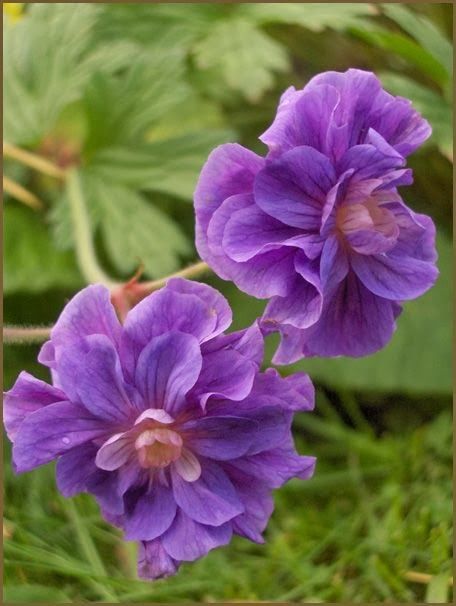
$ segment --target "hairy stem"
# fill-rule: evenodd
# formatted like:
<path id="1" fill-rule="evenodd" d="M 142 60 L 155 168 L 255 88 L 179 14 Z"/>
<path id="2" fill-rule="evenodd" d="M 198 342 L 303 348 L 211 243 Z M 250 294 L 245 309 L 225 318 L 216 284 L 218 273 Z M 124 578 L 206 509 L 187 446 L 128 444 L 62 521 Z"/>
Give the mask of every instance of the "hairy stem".
<path id="1" fill-rule="evenodd" d="M 66 180 L 66 187 L 71 213 L 74 231 L 77 261 L 83 276 L 88 283 L 101 283 L 112 289 L 120 285 L 109 278 L 98 264 L 92 238 L 90 223 L 81 186 L 80 176 L 77 169 L 73 169 L 68 172 Z"/>
<path id="2" fill-rule="evenodd" d="M 210 269 L 206 262 L 200 261 L 186 268 L 168 276 L 152 281 L 138 283 L 137 288 L 141 290 L 141 293 L 145 295 L 159 289 L 159 288 L 163 287 L 170 278 L 179 277 L 192 279 L 206 272 L 210 271 Z"/>
<path id="3" fill-rule="evenodd" d="M 5 326 L 3 329 L 3 343 L 8 344 L 29 344 L 40 343 L 49 339 L 52 327 L 16 326 Z"/>
<path id="4" fill-rule="evenodd" d="M 35 210 L 41 210 L 43 207 L 43 203 L 31 192 L 13 180 L 3 175 L 3 190 L 11 196 L 17 200 L 21 202 L 27 206 Z"/>
<path id="5" fill-rule="evenodd" d="M 17 147 L 14 145 L 9 143 L 3 142 L 3 152 L 4 156 L 15 160 L 46 175 L 61 179 L 65 179 L 65 171 L 46 159 L 36 154 L 29 152 Z"/>

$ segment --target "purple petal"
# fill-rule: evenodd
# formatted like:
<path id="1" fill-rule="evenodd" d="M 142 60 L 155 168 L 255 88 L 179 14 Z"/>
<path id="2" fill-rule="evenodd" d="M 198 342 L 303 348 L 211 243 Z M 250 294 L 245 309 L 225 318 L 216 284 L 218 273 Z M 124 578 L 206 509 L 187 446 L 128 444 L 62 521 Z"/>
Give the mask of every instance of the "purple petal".
<path id="1" fill-rule="evenodd" d="M 58 402 L 44 407 L 30 414 L 23 422 L 16 436 L 13 448 L 13 459 L 18 472 L 25 472 L 50 461 L 74 447 L 106 434 L 106 429 L 103 423 L 81 406 L 66 402 Z"/>
<path id="2" fill-rule="evenodd" d="M 58 459 L 56 467 L 56 479 L 58 488 L 65 497 L 71 497 L 86 490 L 87 481 L 90 476 L 98 470 L 94 462 L 97 450 L 96 446 L 85 443 L 72 449 L 65 453 Z"/>
<path id="3" fill-rule="evenodd" d="M 109 472 L 98 469 L 95 473 L 88 477 L 86 485 L 86 490 L 95 496 L 97 501 L 101 508 L 103 516 L 111 523 L 118 526 L 122 526 L 123 521 L 123 517 L 114 521 L 111 516 L 117 517 L 124 515 L 124 505 L 123 496 L 120 489 L 116 472 Z"/>
<path id="4" fill-rule="evenodd" d="M 171 331 L 177 331 L 194 336 L 200 343 L 221 333 L 231 322 L 231 312 L 226 299 L 215 290 L 209 286 L 179 279 L 171 279 L 165 287 L 149 296 L 133 308 L 127 316 L 124 326 L 121 347 L 122 359 L 131 375 L 134 371 L 135 363 L 141 352 L 148 344 L 152 338 Z"/>
<path id="5" fill-rule="evenodd" d="M 14 385 L 8 392 L 4 393 L 3 412 L 3 418 L 8 437 L 13 442 L 20 426 L 24 419 L 37 410 L 50 404 L 65 400 L 65 394 L 58 389 L 36 378 L 23 370 L 19 375 Z"/>
<path id="6" fill-rule="evenodd" d="M 267 144 L 273 157 L 299 145 L 308 145 L 326 154 L 331 151 L 333 146 L 338 141 L 334 137 L 333 130 L 338 127 L 334 122 L 333 116 L 335 108 L 340 100 L 340 95 L 333 86 L 323 85 L 311 88 L 306 87 L 303 91 L 295 91 L 293 86 L 285 92 L 280 101 L 276 117 L 272 125 L 260 136 L 260 140 Z"/>
<path id="7" fill-rule="evenodd" d="M 79 365 L 76 388 L 81 401 L 88 410 L 96 416 L 111 423 L 122 423 L 131 420 L 135 415 L 136 408 L 130 399 L 127 392 L 128 387 L 124 381 L 118 355 L 110 340 L 102 335 L 87 338 L 90 349 Z"/>
<path id="8" fill-rule="evenodd" d="M 202 525 L 194 521 L 181 510 L 179 510 L 173 523 L 163 536 L 161 540 L 163 546 L 167 553 L 175 560 L 189 561 L 193 561 L 205 555 L 211 550 L 217 547 L 228 544 L 232 536 L 232 528 L 230 522 L 217 527 Z"/>
<path id="9" fill-rule="evenodd" d="M 154 580 L 168 577 L 174 575 L 177 571 L 180 564 L 166 553 L 159 539 L 154 541 L 140 542 L 138 554 L 138 576 L 143 579 L 150 580 Z"/>
<path id="10" fill-rule="evenodd" d="M 207 253 L 204 258 L 222 279 L 231 279 L 232 268 L 236 268 L 237 264 L 227 255 L 223 247 L 223 239 L 226 226 L 232 215 L 238 211 L 250 207 L 254 205 L 254 199 L 252 193 L 230 196 L 220 204 L 211 217 L 207 227 L 207 238 L 208 244 Z"/>
<path id="11" fill-rule="evenodd" d="M 238 194 L 248 193 L 252 191 L 254 175 L 264 166 L 264 159 L 237 144 L 225 144 L 213 150 L 201 172 L 195 192 L 196 234 L 196 247 L 201 258 L 206 259 L 209 253 L 206 234 L 209 222 L 216 209 L 229 197 Z"/>
<path id="12" fill-rule="evenodd" d="M 290 290 L 295 282 L 294 267 L 295 249 L 284 247 L 282 249 L 270 251 L 259 255 L 250 260 L 243 263 L 236 263 L 231 270 L 231 280 L 243 291 L 257 298 L 267 298 L 277 295 L 285 296 Z"/>
<path id="13" fill-rule="evenodd" d="M 136 372 L 136 384 L 143 397 L 146 408 L 163 408 L 174 417 L 185 402 L 185 396 L 197 380 L 201 370 L 202 360 L 200 349 L 197 339 L 192 335 L 174 332 L 169 333 L 156 337 L 146 346 L 139 357 Z"/>
<path id="14" fill-rule="evenodd" d="M 375 179 L 387 174 L 404 165 L 406 160 L 392 148 L 388 146 L 387 150 L 380 150 L 375 146 L 366 144 L 362 144 L 350 148 L 344 155 L 339 162 L 338 169 L 341 173 L 353 168 L 354 170 L 352 181 L 359 181 Z"/>
<path id="15" fill-rule="evenodd" d="M 204 460 L 200 478 L 193 482 L 188 482 L 182 479 L 176 472 L 172 472 L 174 495 L 178 506 L 194 521 L 211 526 L 219 526 L 230 520 L 245 510 L 231 482 L 221 466 Z"/>
<path id="16" fill-rule="evenodd" d="M 203 356 L 201 372 L 197 382 L 189 395 L 190 399 L 198 399 L 203 408 L 210 397 L 223 397 L 237 401 L 241 400 L 247 396 L 251 389 L 257 369 L 257 365 L 249 360 L 239 352 L 232 349 L 223 349 L 207 353 Z"/>
<path id="17" fill-rule="evenodd" d="M 274 405 L 290 411 L 305 410 L 312 410 L 314 406 L 315 391 L 311 381 L 308 375 L 304 373 L 295 373 L 283 379 L 275 369 L 269 368 L 263 373 L 257 375 L 251 392 L 247 398 L 242 402 L 242 408 L 270 406 Z"/>
<path id="18" fill-rule="evenodd" d="M 390 339 L 396 327 L 395 320 L 397 313 L 397 307 L 395 303 L 374 294 L 364 286 L 351 270 L 345 279 L 339 285 L 333 295 L 326 300 L 319 321 L 307 330 L 298 330 L 293 327 L 281 326 L 282 342 L 273 359 L 275 364 L 286 364 L 305 356 L 318 356 L 329 357 L 343 355 L 358 357 L 373 353 L 386 345 Z"/>
<path id="19" fill-rule="evenodd" d="M 409 257 L 395 257 L 386 254 L 367 256 L 354 253 L 351 256 L 351 266 L 358 277 L 369 290 L 375 294 L 386 299 L 395 300 L 407 300 L 416 298 L 428 290 L 434 283 L 438 275 L 438 270 L 433 264 Z"/>
<path id="20" fill-rule="evenodd" d="M 244 418 L 248 418 L 258 424 L 259 430 L 255 432 L 248 451 L 248 455 L 256 454 L 276 447 L 285 442 L 289 436 L 291 421 L 291 414 L 282 408 L 275 406 L 266 406 L 247 412 Z"/>
<path id="21" fill-rule="evenodd" d="M 212 352 L 227 349 L 231 349 L 237 352 L 243 356 L 249 361 L 254 363 L 259 367 L 263 361 L 264 351 L 264 341 L 262 333 L 256 320 L 251 327 L 225 335 L 221 335 L 202 345 L 201 349 L 203 356 Z"/>
<path id="22" fill-rule="evenodd" d="M 232 322 L 232 312 L 228 302 L 224 296 L 220 294 L 220 292 L 206 284 L 180 278 L 172 278 L 167 281 L 166 288 L 177 293 L 191 295 L 195 295 L 205 303 L 207 307 L 207 313 L 215 317 L 215 325 L 210 333 L 201 338 L 202 343 L 211 339 L 220 334 L 230 326 Z"/>
<path id="23" fill-rule="evenodd" d="M 217 274 L 224 279 L 234 281 L 238 287 L 253 296 L 264 298 L 278 294 L 285 294 L 289 289 L 293 281 L 293 251 L 287 250 L 273 250 L 257 256 L 245 262 L 240 263 L 236 262 L 227 255 L 223 247 L 223 239 L 227 223 L 235 212 L 253 206 L 253 196 L 249 194 L 233 196 L 227 199 L 214 214 L 209 224 L 207 233 L 210 253 L 206 259 Z"/>
<path id="24" fill-rule="evenodd" d="M 310 263 L 302 256 L 298 253 L 295 259 L 295 264 L 296 268 L 301 274 L 305 274 L 307 279 L 311 279 L 313 282 L 302 280 L 296 282 L 295 286 L 288 296 L 284 297 L 275 297 L 270 300 L 264 312 L 262 321 L 265 323 L 281 324 L 282 323 L 291 324 L 303 328 L 310 326 L 316 322 L 320 316 L 322 307 L 322 299 L 319 282 L 319 279 L 311 269 Z"/>
<path id="25" fill-rule="evenodd" d="M 110 300 L 110 291 L 103 285 L 91 285 L 81 291 L 67 304 L 51 332 L 51 339 L 54 344 L 65 345 L 69 342 L 78 340 L 90 335 L 99 334 L 107 335 L 114 343 L 118 343 L 121 331 L 121 326 Z"/>
<path id="26" fill-rule="evenodd" d="M 251 476 L 258 481 L 264 482 L 267 487 L 274 488 L 279 488 L 289 480 L 295 477 L 302 479 L 307 479 L 311 477 L 314 471 L 316 460 L 314 457 L 304 456 L 300 456 L 291 450 L 283 448 L 275 448 L 275 449 L 250 456 L 241 458 L 230 462 L 230 466 Z"/>
<path id="27" fill-rule="evenodd" d="M 310 147 L 302 146 L 288 151 L 278 159 L 268 164 L 256 177 L 254 189 L 256 203 L 266 213 L 289 226 L 300 228 L 308 232 L 318 232 L 321 222 L 322 212 L 327 194 L 334 184 L 336 179 L 333 167 L 329 159 L 319 152 Z"/>
<path id="28" fill-rule="evenodd" d="M 269 489 L 265 487 L 263 483 L 256 480 L 250 475 L 241 472 L 239 469 L 229 466 L 229 475 L 244 506 L 245 511 L 232 520 L 232 526 L 235 533 L 245 537 L 252 541 L 259 543 L 265 543 L 261 534 L 265 529 L 274 508 L 274 503 Z"/>
<path id="29" fill-rule="evenodd" d="M 338 235 L 329 236 L 325 243 L 322 252 L 320 268 L 320 272 L 322 289 L 325 294 L 333 291 L 336 287 L 346 276 L 349 270 L 349 265 L 347 255 Z"/>
<path id="30" fill-rule="evenodd" d="M 390 252 L 395 256 L 412 257 L 424 261 L 434 263 L 437 259 L 437 253 L 435 243 L 435 237 L 436 231 L 435 226 L 431 218 L 425 215 L 414 213 L 402 203 L 396 204 L 388 204 L 385 206 L 394 213 L 396 222 L 400 229 L 399 234 L 395 248 Z"/>
<path id="31" fill-rule="evenodd" d="M 372 129 L 377 132 L 397 150 L 397 152 L 406 157 L 418 148 L 431 134 L 432 130 L 428 122 L 417 112 L 413 108 L 409 100 L 398 97 L 392 97 L 388 94 L 389 100 L 384 97 L 387 93 L 383 92 L 383 98 L 376 103 L 377 107 L 374 106 L 371 124 Z"/>
<path id="32" fill-rule="evenodd" d="M 285 240 L 300 235 L 300 231 L 283 224 L 262 211 L 255 204 L 241 210 L 234 212 L 227 222 L 223 238 L 223 249 L 233 260 L 241 262 L 246 261 L 258 254 L 273 250 Z"/>
<path id="33" fill-rule="evenodd" d="M 177 507 L 174 499 L 173 492 L 169 488 L 156 484 L 148 492 L 139 497 L 133 505 L 131 513 L 127 513 L 125 519 L 125 540 L 152 540 L 162 535 L 170 526 L 176 514 Z"/>
<path id="34" fill-rule="evenodd" d="M 240 416 L 226 415 L 204 417 L 200 419 L 189 421 L 182 425 L 182 431 L 188 441 L 190 449 L 200 455 L 217 460 L 229 460 L 243 455 L 248 451 L 260 428 L 257 421 Z"/>

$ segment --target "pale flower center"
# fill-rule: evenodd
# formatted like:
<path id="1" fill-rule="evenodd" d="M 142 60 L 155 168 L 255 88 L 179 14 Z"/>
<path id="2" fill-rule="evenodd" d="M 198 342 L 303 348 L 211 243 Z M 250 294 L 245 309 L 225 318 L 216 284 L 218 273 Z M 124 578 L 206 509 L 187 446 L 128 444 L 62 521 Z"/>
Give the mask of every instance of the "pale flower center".
<path id="1" fill-rule="evenodd" d="M 336 220 L 336 226 L 343 234 L 348 235 L 360 230 L 373 230 L 382 233 L 384 236 L 389 237 L 396 235 L 397 227 L 394 216 L 389 210 L 382 208 L 374 198 L 368 198 L 364 204 L 354 204 L 343 206 L 337 211 Z"/>
<path id="2" fill-rule="evenodd" d="M 163 468 L 169 465 L 170 463 L 179 459 L 181 455 L 183 442 L 181 436 L 176 432 L 170 429 L 164 428 L 155 428 L 153 429 L 147 429 L 138 436 L 135 441 L 135 446 L 141 467 L 146 468 Z"/>

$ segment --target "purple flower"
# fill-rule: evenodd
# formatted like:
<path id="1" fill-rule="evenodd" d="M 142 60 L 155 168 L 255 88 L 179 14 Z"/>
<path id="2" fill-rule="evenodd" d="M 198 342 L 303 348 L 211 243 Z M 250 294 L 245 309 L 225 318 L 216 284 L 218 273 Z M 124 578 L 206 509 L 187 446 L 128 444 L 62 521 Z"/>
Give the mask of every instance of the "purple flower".
<path id="1" fill-rule="evenodd" d="M 195 560 L 214 548 L 229 543 L 233 532 L 259 543 L 274 506 L 270 492 L 294 476 L 304 479 L 312 475 L 315 459 L 296 454 L 290 431 L 293 412 L 313 409 L 313 387 L 307 375 L 297 374 L 284 379 L 274 370 L 258 371 L 263 355 L 263 338 L 256 323 L 246 330 L 224 335 L 223 331 L 231 324 L 231 311 L 225 298 L 208 286 L 180 279 L 170 279 L 166 287 L 143 300 L 129 313 L 123 326 L 118 322 L 107 288 L 97 285 L 86 288 L 68 303 L 39 354 L 39 361 L 51 369 L 53 386 L 22 372 L 4 400 L 4 422 L 13 447 L 13 463 L 18 474 L 57 459 L 57 485 L 67 498 L 85 490 L 94 494 L 106 519 L 124 530 L 126 540 L 140 540 L 139 576 L 158 579 L 175 573 L 181 562 Z"/>
<path id="2" fill-rule="evenodd" d="M 430 126 L 412 107 L 408 100 L 387 94 L 374 74 L 353 69 L 344 73 L 328 72 L 313 78 L 303 90 L 288 89 L 282 96 L 274 122 L 260 138 L 270 149 L 265 159 L 236 144 L 222 145 L 213 151 L 202 171 L 195 194 L 197 248 L 201 256 L 221 278 L 235 282 L 240 289 L 255 297 L 269 299 L 261 322 L 264 332 L 279 331 L 283 338 L 273 361 L 280 364 L 293 362 L 303 356 L 363 356 L 382 348 L 391 338 L 402 301 L 416 298 L 431 287 L 437 276 L 434 226 L 430 217 L 415 213 L 406 206 L 398 194 L 397 187 L 412 183 L 411 170 L 405 168 L 405 157 L 415 150 L 430 134 Z"/>

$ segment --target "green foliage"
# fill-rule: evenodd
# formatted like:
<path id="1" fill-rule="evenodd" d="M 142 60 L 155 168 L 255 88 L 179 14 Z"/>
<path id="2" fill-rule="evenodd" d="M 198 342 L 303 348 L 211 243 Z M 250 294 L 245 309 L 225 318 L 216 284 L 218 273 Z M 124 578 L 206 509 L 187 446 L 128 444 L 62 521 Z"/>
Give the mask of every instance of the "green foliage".
<path id="1" fill-rule="evenodd" d="M 298 414 L 295 430 L 300 451 L 316 454 L 319 461 L 314 479 L 309 482 L 294 481 L 275 494 L 275 511 L 267 531 L 265 545 L 254 545 L 238 537 L 227 547 L 213 551 L 203 560 L 183 565 L 178 576 L 151 584 L 135 579 L 135 549 L 102 521 L 93 500 L 84 494 L 68 501 L 56 495 L 52 465 L 22 477 L 13 477 L 8 465 L 5 480 L 5 522 L 9 537 L 5 542 L 5 574 L 12 586 L 11 601 L 35 601 L 45 595 L 43 589 L 31 594 L 36 584 L 57 592 L 55 602 L 62 591 L 71 601 L 103 601 L 127 603 L 246 600 L 377 603 L 381 601 L 411 602 L 438 601 L 451 596 L 443 581 L 451 575 L 451 418 L 448 410 L 436 415 L 434 421 L 417 427 L 410 426 L 403 417 L 407 407 L 398 410 L 397 402 L 392 403 L 399 416 L 394 423 L 396 430 L 376 439 L 358 422 L 350 429 L 342 415 L 355 419 L 352 408 L 344 407 L 337 412 L 322 392 L 318 392 L 317 408 L 322 416 Z M 404 574 L 410 570 L 435 575 L 428 588 L 410 583 Z M 18 584 L 26 593 L 15 593 Z"/>
<path id="2" fill-rule="evenodd" d="M 442 154 L 452 161 L 453 153 L 453 146 L 452 125 L 453 115 L 452 106 L 440 95 L 434 91 L 415 82 L 409 78 L 390 73 L 381 75 L 382 82 L 387 90 L 396 95 L 412 99 L 416 109 L 422 113 L 431 124 L 433 131 L 431 140 L 436 141 Z"/>
<path id="3" fill-rule="evenodd" d="M 286 52 L 281 45 L 260 31 L 247 20 L 241 18 L 222 20 L 214 26 L 206 37 L 198 43 L 194 49 L 196 64 L 200 69 L 212 69 L 220 73 L 225 85 L 234 90 L 243 93 L 246 98 L 253 102 L 258 100 L 266 90 L 270 88 L 274 81 L 273 71 L 286 71 L 288 67 L 288 61 Z"/>
<path id="4" fill-rule="evenodd" d="M 407 64 L 419 70 L 425 79 L 433 81 L 440 89 L 440 93 L 431 88 L 418 83 L 407 76 L 385 72 L 382 76 L 383 84 L 394 94 L 410 98 L 416 107 L 429 121 L 434 130 L 431 142 L 437 145 L 442 154 L 452 161 L 453 157 L 452 136 L 452 86 L 453 64 L 451 43 L 438 28 L 428 19 L 413 12 L 407 7 L 389 3 L 382 5 L 382 12 L 400 27 L 407 35 L 391 31 L 385 28 L 374 25 L 367 27 L 355 27 L 352 31 L 359 37 L 374 45 L 378 46 L 405 60 Z"/>
<path id="5" fill-rule="evenodd" d="M 149 276 L 158 277 L 176 271 L 179 267 L 179 257 L 189 253 L 191 249 L 188 240 L 174 222 L 164 213 L 147 202 L 144 197 L 121 185 L 97 178 L 92 183 L 94 197 L 101 208 L 101 229 L 109 257 L 122 274 L 131 274 L 142 263 Z"/>
<path id="6" fill-rule="evenodd" d="M 100 265 L 115 277 L 129 278 L 142 262 L 147 276 L 158 277 L 174 271 L 194 257 L 192 195 L 201 166 L 212 149 L 225 141 L 238 141 L 265 154 L 256 137 L 272 120 L 281 90 L 292 84 L 302 87 L 316 72 L 358 66 L 378 72 L 389 91 L 409 98 L 433 125 L 432 141 L 451 160 L 451 45 L 434 23 L 430 4 L 425 18 L 411 5 L 355 3 L 121 4 L 30 3 L 19 22 L 6 21 L 4 35 L 4 138 L 64 167 L 77 168 L 89 222 L 88 231 Z M 85 494 L 69 502 L 58 495 L 52 465 L 23 476 L 14 476 L 5 439 L 4 600 L 11 603 L 104 601 L 114 603 L 262 600 L 313 602 L 451 602 L 451 425 L 450 406 L 451 246 L 442 233 L 450 233 L 445 219 L 451 212 L 445 193 L 449 187 L 449 163 L 430 147 L 417 164 L 416 205 L 438 219 L 440 277 L 435 287 L 422 298 L 406 305 L 390 346 L 367 359 L 306 360 L 285 371 L 308 370 L 317 384 L 316 413 L 296 416 L 295 431 L 299 451 L 318 456 L 317 475 L 309 482 L 294 481 L 275 494 L 276 509 L 262 546 L 239 539 L 193 564 L 185 564 L 177 577 L 152 584 L 136 579 L 135 544 L 123 542 L 117 531 L 103 521 L 94 500 Z M 75 226 L 65 185 L 7 159 L 4 172 L 45 202 L 45 211 L 37 214 L 6 196 L 4 214 L 4 256 L 5 322 L 51 325 L 69 297 L 85 284 L 75 260 Z M 6 346 L 3 378 L 7 389 L 23 368 L 47 380 L 47 370 L 36 362 L 37 346 Z M 209 280 L 227 296 L 234 310 L 234 328 L 243 328 L 261 313 L 265 303 L 243 295 L 232 285 L 213 277 Z M 427 586 L 415 584 L 405 574 L 408 570 L 433 575 Z"/>
<path id="7" fill-rule="evenodd" d="M 75 264 L 74 257 L 69 253 L 57 252 L 52 242 L 49 238 L 45 224 L 31 210 L 11 205 L 8 199 L 4 211 L 3 219 L 6 227 L 4 231 L 4 247 L 3 286 L 5 295 L 18 291 L 31 292 L 44 291 L 58 285 L 78 289 L 82 284 L 82 280 Z"/>
<path id="8" fill-rule="evenodd" d="M 336 11 L 331 3 L 259 3 L 257 4 L 244 4 L 240 10 L 245 14 L 260 24 L 281 23 L 299 25 L 317 32 L 321 32 L 327 28 L 342 30 L 352 26 L 364 24 L 364 17 L 375 16 L 375 8 L 368 3 L 341 3 Z"/>
<path id="9" fill-rule="evenodd" d="M 417 15 L 403 6 L 391 4 L 386 4 L 382 7 L 385 14 L 391 19 L 401 26 L 401 28 L 414 38 L 425 49 L 436 59 L 445 70 L 449 79 L 453 70 L 453 50 L 450 41 L 446 39 L 442 33 L 432 22 L 425 18 Z"/>

